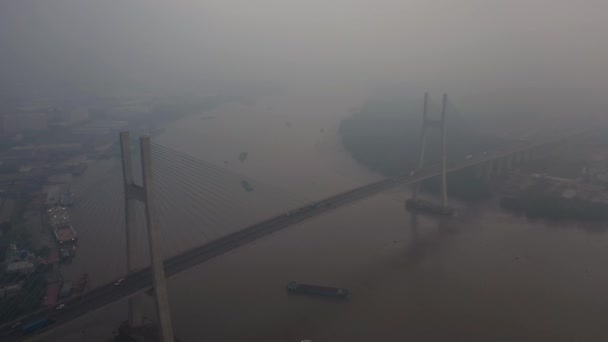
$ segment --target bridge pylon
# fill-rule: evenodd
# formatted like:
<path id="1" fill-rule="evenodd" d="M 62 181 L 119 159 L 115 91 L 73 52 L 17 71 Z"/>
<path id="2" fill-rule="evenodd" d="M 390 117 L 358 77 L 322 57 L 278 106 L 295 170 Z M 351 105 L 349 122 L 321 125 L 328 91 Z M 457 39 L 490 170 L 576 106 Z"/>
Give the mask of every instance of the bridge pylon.
<path id="1" fill-rule="evenodd" d="M 416 183 L 411 199 L 406 200 L 406 207 L 410 209 L 421 210 L 448 215 L 453 215 L 453 209 L 448 206 L 447 185 L 447 173 L 446 166 L 447 162 L 446 151 L 446 120 L 447 94 L 443 93 L 441 116 L 440 120 L 429 119 L 428 114 L 428 101 L 429 97 L 428 92 L 425 92 L 424 98 L 423 117 L 423 121 L 421 129 L 421 135 L 418 167 L 417 172 L 421 171 L 424 167 L 426 154 L 426 142 L 428 129 L 439 128 L 441 132 L 441 192 L 442 200 L 440 205 L 435 204 L 418 198 L 420 190 L 420 182 Z"/>
<path id="2" fill-rule="evenodd" d="M 142 179 L 142 185 L 135 184 L 133 177 L 130 134 L 126 131 L 120 133 L 121 153 L 124 187 L 125 213 L 125 219 L 127 243 L 127 269 L 130 274 L 136 269 L 136 258 L 139 247 L 135 231 L 135 200 L 144 203 L 150 256 L 157 313 L 160 327 L 160 342 L 173 342 L 174 338 L 166 286 L 166 279 L 164 271 L 163 259 L 159 247 L 159 228 L 157 223 L 155 193 L 152 181 L 152 169 L 150 136 L 140 136 L 140 144 Z M 136 327 L 143 325 L 143 319 L 140 294 L 129 299 L 129 326 Z"/>

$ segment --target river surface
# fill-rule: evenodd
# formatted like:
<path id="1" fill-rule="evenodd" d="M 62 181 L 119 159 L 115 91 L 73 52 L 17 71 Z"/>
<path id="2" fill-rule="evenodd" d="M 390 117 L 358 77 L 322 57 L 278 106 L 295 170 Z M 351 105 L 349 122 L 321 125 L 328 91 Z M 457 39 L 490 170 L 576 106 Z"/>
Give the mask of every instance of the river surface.
<path id="1" fill-rule="evenodd" d="M 607 237 L 603 226 L 530 220 L 501 211 L 494 202 L 467 204 L 455 201 L 459 214 L 450 220 L 409 214 L 402 203 L 410 189 L 400 187 L 297 225 L 194 268 L 169 280 L 169 295 L 175 334 L 184 341 L 377 341 L 608 341 L 605 321 L 608 305 Z M 289 201 L 263 194 L 240 202 L 255 213 L 226 212 L 236 223 L 229 227 L 208 225 L 209 231 L 192 229 L 192 223 L 175 214 L 175 218 L 161 220 L 165 235 L 163 251 L 168 256 L 268 216 L 289 209 L 290 205 L 323 197 L 382 178 L 353 161 L 343 149 L 337 132 L 339 121 L 362 100 L 351 97 L 327 97 L 316 95 L 288 95 L 259 99 L 254 105 L 229 104 L 198 116 L 187 117 L 169 126 L 153 141 L 280 189 Z M 81 201 L 72 215 L 80 234 L 80 249 L 72 265 L 64 267 L 63 274 L 72 278 L 87 269 L 94 285 L 113 280 L 124 273 L 124 235 L 120 178 L 104 176 L 116 171 L 109 160 L 90 168 L 75 187 L 82 192 Z M 126 318 L 125 301 L 108 306 L 56 331 L 44 340 L 63 341 L 106 341 L 120 321 Z M 347 287 L 352 297 L 344 301 L 287 295 L 284 285 L 291 280 L 305 283 Z M 160 204 L 186 208 L 197 203 L 174 196 Z M 146 316 L 154 317 L 154 301 L 149 296 L 145 301 Z M 178 182 L 165 178 L 165 191 L 176 188 Z M 232 188 L 235 198 L 244 194 L 238 184 Z M 240 152 L 249 152 L 244 163 L 238 159 Z M 108 179 L 98 186 L 94 179 Z M 148 250 L 142 248 L 142 264 Z"/>

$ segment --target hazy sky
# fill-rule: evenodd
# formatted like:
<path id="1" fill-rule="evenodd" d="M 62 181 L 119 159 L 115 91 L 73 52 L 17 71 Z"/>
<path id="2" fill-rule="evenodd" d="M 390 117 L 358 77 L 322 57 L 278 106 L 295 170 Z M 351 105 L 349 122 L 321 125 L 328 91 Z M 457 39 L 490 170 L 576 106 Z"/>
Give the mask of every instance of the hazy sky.
<path id="1" fill-rule="evenodd" d="M 269 81 L 327 87 L 372 86 L 401 82 L 462 92 L 477 91 L 493 87 L 551 86 L 606 89 L 608 52 L 607 0 L 321 0 L 0 0 L 0 74 L 3 84 L 51 85 L 100 89 L 124 82 L 155 84 L 170 87 L 197 83 Z"/>

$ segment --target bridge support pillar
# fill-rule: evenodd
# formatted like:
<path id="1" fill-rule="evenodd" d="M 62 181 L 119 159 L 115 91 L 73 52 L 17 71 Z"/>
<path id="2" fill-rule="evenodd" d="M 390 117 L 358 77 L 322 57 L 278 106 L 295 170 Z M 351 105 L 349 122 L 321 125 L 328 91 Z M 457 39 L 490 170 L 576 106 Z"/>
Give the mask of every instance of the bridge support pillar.
<path id="1" fill-rule="evenodd" d="M 425 92 L 424 97 L 423 118 L 423 122 L 421 130 L 421 137 L 420 144 L 419 157 L 418 170 L 421 170 L 424 166 L 425 154 L 426 140 L 428 121 L 428 92 Z M 421 182 L 417 182 L 414 186 L 412 197 L 413 200 L 416 200 L 418 196 L 420 190 Z"/>
<path id="2" fill-rule="evenodd" d="M 134 183 L 132 170 L 131 151 L 129 132 L 120 132 L 125 200 L 125 219 L 127 235 L 127 269 L 130 274 L 136 269 L 137 241 L 134 234 L 135 224 L 135 200 L 145 203 L 145 211 L 151 264 L 156 305 L 160 329 L 160 342 L 172 342 L 174 338 L 168 300 L 163 260 L 159 247 L 159 233 L 156 215 L 156 201 L 152 178 L 151 153 L 150 139 L 147 135 L 140 137 L 141 166 L 143 183 L 141 186 Z M 141 326 L 143 322 L 141 295 L 129 298 L 129 324 L 133 327 Z"/>
<path id="3" fill-rule="evenodd" d="M 446 126 L 445 122 L 447 101 L 447 94 L 444 93 L 442 99 L 441 125 L 441 142 L 442 148 L 441 152 L 442 154 L 441 158 L 442 162 L 442 171 L 441 175 L 442 179 L 442 205 L 444 209 L 448 209 L 447 186 L 447 173 L 446 166 L 447 168 L 446 153 Z"/>
<path id="4" fill-rule="evenodd" d="M 428 93 L 425 92 L 422 130 L 419 157 L 418 170 L 422 170 L 424 166 L 427 128 L 439 128 L 441 131 L 441 171 L 440 176 L 442 201 L 441 206 L 423 204 L 424 201 L 417 199 L 420 188 L 420 181 L 415 186 L 411 199 L 406 200 L 406 205 L 408 208 L 425 209 L 435 208 L 430 211 L 452 216 L 453 210 L 448 207 L 447 186 L 446 131 L 445 121 L 447 108 L 447 94 L 443 93 L 441 119 L 439 120 L 432 120 L 428 118 Z"/>
<path id="5" fill-rule="evenodd" d="M 138 295 L 133 296 L 128 299 L 128 321 L 130 327 L 140 327 L 144 325 L 143 304 L 144 299 L 141 294 L 136 294 Z"/>
<path id="6" fill-rule="evenodd" d="M 137 269 L 136 264 L 136 258 L 139 247 L 138 240 L 136 234 L 135 203 L 136 199 L 132 198 L 129 190 L 133 183 L 133 173 L 131 153 L 131 142 L 129 132 L 120 132 L 120 139 L 122 166 L 124 189 L 125 217 L 126 239 L 126 250 L 127 272 L 130 273 Z M 133 327 L 138 327 L 143 325 L 143 317 L 141 299 L 138 295 L 128 299 L 128 315 L 129 325 Z"/>
<path id="7" fill-rule="evenodd" d="M 169 306 L 163 260 L 160 250 L 159 243 L 160 234 L 156 214 L 156 201 L 152 178 L 151 155 L 150 136 L 140 136 L 141 162 L 144 196 L 145 210 L 151 263 L 153 274 L 153 280 L 157 312 L 160 325 L 161 342 L 168 342 L 174 341 L 174 337 Z"/>

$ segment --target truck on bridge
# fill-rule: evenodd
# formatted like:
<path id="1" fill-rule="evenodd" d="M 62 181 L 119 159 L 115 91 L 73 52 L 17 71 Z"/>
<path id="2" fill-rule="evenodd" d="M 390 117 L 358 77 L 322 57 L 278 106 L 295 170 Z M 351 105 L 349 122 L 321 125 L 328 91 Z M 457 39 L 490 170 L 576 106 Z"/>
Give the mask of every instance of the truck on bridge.
<path id="1" fill-rule="evenodd" d="M 31 322 L 23 326 L 21 330 L 23 334 L 28 334 L 44 328 L 53 323 L 54 323 L 54 321 L 48 318 L 42 318 L 44 319 L 39 319 Z"/>

